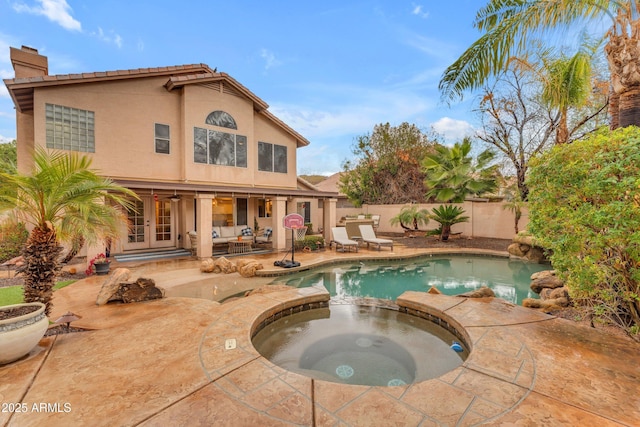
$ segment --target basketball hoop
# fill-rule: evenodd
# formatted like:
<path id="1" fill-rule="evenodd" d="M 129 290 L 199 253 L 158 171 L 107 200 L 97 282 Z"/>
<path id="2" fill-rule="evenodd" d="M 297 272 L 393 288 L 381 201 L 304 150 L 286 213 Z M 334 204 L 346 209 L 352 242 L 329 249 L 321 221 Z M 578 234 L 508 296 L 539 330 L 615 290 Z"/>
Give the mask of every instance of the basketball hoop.
<path id="1" fill-rule="evenodd" d="M 279 262 L 277 261 L 273 263 L 284 268 L 300 267 L 300 263 L 295 261 L 295 242 L 303 239 L 306 234 L 307 228 L 304 223 L 304 218 L 299 214 L 293 213 L 286 215 L 283 219 L 283 225 L 285 229 L 291 230 L 292 235 L 291 250 L 291 260 L 287 261 L 283 260 Z"/>

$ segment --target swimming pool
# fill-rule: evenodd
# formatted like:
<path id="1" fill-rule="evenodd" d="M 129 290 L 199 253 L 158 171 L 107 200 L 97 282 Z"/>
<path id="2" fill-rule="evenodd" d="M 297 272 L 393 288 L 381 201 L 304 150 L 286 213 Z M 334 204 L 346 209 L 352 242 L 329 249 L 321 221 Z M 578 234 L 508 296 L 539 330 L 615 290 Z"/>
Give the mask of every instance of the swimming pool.
<path id="1" fill-rule="evenodd" d="M 520 304 L 523 298 L 535 298 L 539 296 L 530 290 L 530 276 L 536 272 L 549 269 L 549 264 L 535 264 L 506 258 L 468 255 L 434 255 L 407 260 L 366 261 L 344 264 L 335 264 L 285 276 L 275 279 L 271 284 L 284 284 L 295 287 L 305 287 L 317 285 L 323 285 L 334 298 L 367 297 L 394 300 L 405 291 L 427 291 L 434 286 L 445 295 L 454 295 L 477 289 L 484 286 L 491 288 L 497 297 L 504 299 L 515 304 Z"/>

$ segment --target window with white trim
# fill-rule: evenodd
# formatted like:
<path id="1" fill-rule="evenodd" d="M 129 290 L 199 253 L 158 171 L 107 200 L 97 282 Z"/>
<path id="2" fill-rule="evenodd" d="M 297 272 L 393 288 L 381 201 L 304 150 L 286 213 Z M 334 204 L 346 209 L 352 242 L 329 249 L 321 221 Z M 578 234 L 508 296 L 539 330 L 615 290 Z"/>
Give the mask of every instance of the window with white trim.
<path id="1" fill-rule="evenodd" d="M 162 154 L 170 154 L 170 129 L 169 125 L 155 123 L 155 152 Z"/>
<path id="2" fill-rule="evenodd" d="M 47 148 L 95 153 L 94 112 L 52 104 L 45 104 L 45 121 L 46 143 Z"/>

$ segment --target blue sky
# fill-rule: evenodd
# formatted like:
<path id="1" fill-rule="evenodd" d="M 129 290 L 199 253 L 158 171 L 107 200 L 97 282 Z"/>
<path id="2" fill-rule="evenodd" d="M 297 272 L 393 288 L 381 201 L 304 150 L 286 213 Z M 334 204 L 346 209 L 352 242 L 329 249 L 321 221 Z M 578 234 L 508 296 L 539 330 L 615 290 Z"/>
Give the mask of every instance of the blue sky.
<path id="1" fill-rule="evenodd" d="M 298 174 L 329 174 L 339 171 L 345 159 L 350 158 L 354 138 L 371 132 L 375 124 L 388 122 L 396 126 L 405 121 L 426 129 L 434 128 L 450 143 L 472 132 L 477 117 L 473 112 L 474 98 L 470 93 L 463 102 L 448 106 L 441 102 L 437 86 L 443 71 L 480 35 L 472 26 L 475 11 L 485 3 L 477 0 L 367 1 L 250 1 L 246 0 L 169 2 L 162 0 L 146 1 L 0 0 L 0 77 L 13 78 L 8 47 L 30 46 L 49 57 L 49 74 L 61 74 L 201 63 L 229 74 L 270 105 L 269 110 L 312 142 L 309 146 L 298 150 Z M 3 84 L 0 88 L 0 141 L 15 139 L 15 111 Z"/>

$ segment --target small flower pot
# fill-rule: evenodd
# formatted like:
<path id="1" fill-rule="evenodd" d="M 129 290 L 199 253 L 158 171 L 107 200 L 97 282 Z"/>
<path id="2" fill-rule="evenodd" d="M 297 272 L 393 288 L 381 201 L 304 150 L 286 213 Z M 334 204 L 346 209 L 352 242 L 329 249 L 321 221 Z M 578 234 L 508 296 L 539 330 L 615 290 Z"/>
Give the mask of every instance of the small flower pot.
<path id="1" fill-rule="evenodd" d="M 29 313 L 18 316 L 0 320 L 0 366 L 17 360 L 28 354 L 38 343 L 45 333 L 48 327 L 48 319 L 44 313 L 45 305 L 38 302 L 34 302 L 0 307 L 0 311 L 8 311 L 25 307 L 34 307 L 35 309 Z"/>
<path id="2" fill-rule="evenodd" d="M 110 267 L 110 263 L 98 263 L 94 264 L 96 274 L 99 275 L 106 275 L 109 273 Z"/>

